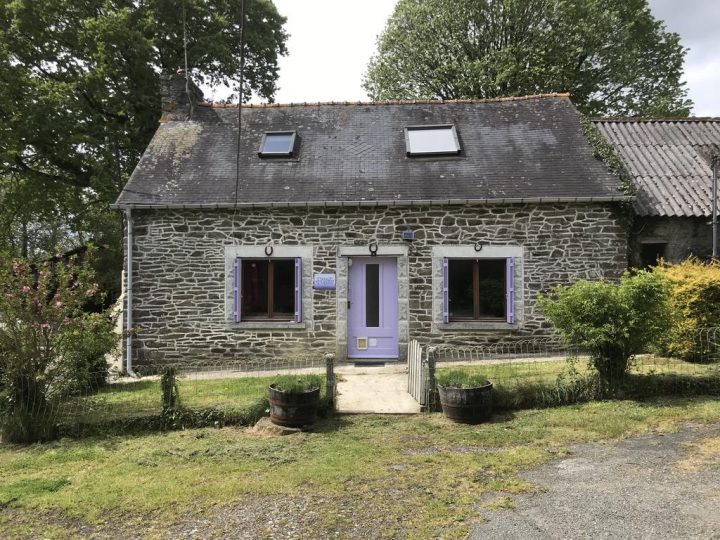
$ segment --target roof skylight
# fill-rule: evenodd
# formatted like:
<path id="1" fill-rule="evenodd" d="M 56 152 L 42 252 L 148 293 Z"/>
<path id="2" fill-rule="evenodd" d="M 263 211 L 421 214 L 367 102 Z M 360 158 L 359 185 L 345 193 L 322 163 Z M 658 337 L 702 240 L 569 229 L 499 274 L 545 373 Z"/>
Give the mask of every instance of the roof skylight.
<path id="1" fill-rule="evenodd" d="M 296 136 L 296 131 L 284 131 L 282 132 L 266 132 L 263 136 L 258 153 L 259 157 L 291 157 L 294 155 Z"/>
<path id="2" fill-rule="evenodd" d="M 460 145 L 454 125 L 428 125 L 426 126 L 409 126 L 405 128 L 406 151 L 408 156 L 449 155 L 455 155 L 459 154 L 461 150 Z"/>

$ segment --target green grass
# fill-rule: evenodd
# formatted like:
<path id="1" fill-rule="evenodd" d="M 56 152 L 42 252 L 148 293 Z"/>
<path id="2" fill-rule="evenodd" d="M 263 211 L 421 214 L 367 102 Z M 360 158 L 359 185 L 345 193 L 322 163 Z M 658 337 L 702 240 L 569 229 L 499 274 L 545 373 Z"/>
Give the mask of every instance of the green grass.
<path id="1" fill-rule="evenodd" d="M 111 384 L 95 394 L 74 399 L 64 405 L 60 416 L 62 422 L 72 422 L 93 423 L 101 421 L 110 421 L 143 416 L 158 415 L 161 409 L 161 390 L 159 378 Z M 263 377 L 205 379 L 180 375 L 177 380 L 181 406 L 191 409 L 213 409 L 229 411 L 241 410 L 251 406 L 267 396 L 267 388 L 278 376 Z M 324 383 L 324 376 L 320 379 Z"/>
<path id="2" fill-rule="evenodd" d="M 569 378 L 576 374 L 580 376 L 588 375 L 591 371 L 587 359 L 566 359 L 532 362 L 519 362 L 496 364 L 472 364 L 460 366 L 444 367 L 440 363 L 437 372 L 439 378 L 444 371 L 460 369 L 470 376 L 479 375 L 486 376 L 490 381 L 507 386 L 536 383 L 554 383 L 560 378 Z M 628 372 L 635 375 L 664 375 L 696 377 L 720 376 L 720 363 L 710 364 L 702 364 L 687 362 L 678 359 L 658 357 L 649 355 L 635 357 Z"/>
<path id="3" fill-rule="evenodd" d="M 8 536 L 80 537 L 94 529 L 99 534 L 161 536 L 181 518 L 211 519 L 206 535 L 221 534 L 222 520 L 212 520 L 214 513 L 231 504 L 234 511 L 243 512 L 244 502 L 282 499 L 283 508 L 294 501 L 307 500 L 315 520 L 306 537 L 352 536 L 355 523 L 379 536 L 464 538 L 477 515 L 480 498 L 489 494 L 490 506 L 511 507 L 513 495 L 535 489 L 517 474 L 566 453 L 568 443 L 603 440 L 652 431 L 672 431 L 682 422 L 720 422 L 720 400 L 698 398 L 600 402 L 496 416 L 493 422 L 476 426 L 452 424 L 439 414 L 404 417 L 380 416 L 349 416 L 323 421 L 315 432 L 275 438 L 238 428 L 192 430 L 153 434 L 62 441 L 25 447 L 0 445 L 0 528 Z M 307 516 L 289 516 L 301 525 Z"/>
<path id="4" fill-rule="evenodd" d="M 452 376 L 456 379 L 486 377 L 493 383 L 492 401 L 494 411 L 501 411 L 558 406 L 611 398 L 648 398 L 654 396 L 665 396 L 720 395 L 720 364 L 697 364 L 675 359 L 643 355 L 633 359 L 627 376 L 615 384 L 609 385 L 601 381 L 587 359 L 550 360 L 546 361 L 491 364 L 486 363 L 455 366 L 440 366 L 436 373 L 437 382 Z"/>

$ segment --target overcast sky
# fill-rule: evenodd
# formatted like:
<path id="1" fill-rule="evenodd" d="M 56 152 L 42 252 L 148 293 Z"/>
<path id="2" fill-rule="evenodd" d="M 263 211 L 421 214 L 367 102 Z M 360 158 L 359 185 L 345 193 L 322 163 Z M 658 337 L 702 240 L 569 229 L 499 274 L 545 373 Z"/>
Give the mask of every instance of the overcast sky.
<path id="1" fill-rule="evenodd" d="M 275 98 L 278 103 L 300 102 L 368 100 L 360 84 L 369 59 L 375 50 L 376 40 L 395 4 L 394 0 L 273 0 L 279 12 L 288 18 L 286 29 L 290 35 L 288 42 L 289 55 L 280 60 L 279 90 Z M 649 0 L 650 6 L 657 18 L 664 20 L 669 29 L 680 34 L 684 46 L 690 49 L 686 57 L 685 72 L 691 99 L 696 103 L 692 114 L 699 116 L 720 116 L 720 0 Z"/>

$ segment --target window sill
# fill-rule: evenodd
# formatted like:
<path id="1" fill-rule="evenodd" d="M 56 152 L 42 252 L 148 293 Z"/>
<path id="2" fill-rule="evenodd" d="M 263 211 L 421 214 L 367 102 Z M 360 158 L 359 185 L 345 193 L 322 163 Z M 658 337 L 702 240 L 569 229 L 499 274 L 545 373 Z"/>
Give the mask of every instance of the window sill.
<path id="1" fill-rule="evenodd" d="M 302 330 L 306 329 L 306 323 L 302 322 L 298 323 L 293 321 L 244 321 L 237 323 L 230 323 L 226 324 L 226 329 L 229 330 Z"/>
<path id="2" fill-rule="evenodd" d="M 439 330 L 444 331 L 496 331 L 500 330 L 509 331 L 514 331 L 519 330 L 519 323 L 510 323 L 498 321 L 453 321 L 455 322 L 443 323 L 438 325 Z"/>

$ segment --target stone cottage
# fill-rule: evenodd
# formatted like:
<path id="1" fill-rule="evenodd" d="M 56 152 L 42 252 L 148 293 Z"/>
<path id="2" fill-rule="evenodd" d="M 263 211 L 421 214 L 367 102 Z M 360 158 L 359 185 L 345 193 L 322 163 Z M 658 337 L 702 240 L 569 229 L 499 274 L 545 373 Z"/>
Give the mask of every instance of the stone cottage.
<path id="1" fill-rule="evenodd" d="M 606 118 L 594 120 L 594 124 L 617 152 L 634 183 L 637 193 L 634 203 L 635 217 L 629 231 L 630 266 L 645 267 L 655 264 L 659 258 L 676 263 L 691 255 L 709 259 L 712 253 L 712 229 L 711 224 L 712 206 L 712 156 L 720 147 L 720 118 L 691 118 L 673 119 Z"/>
<path id="2" fill-rule="evenodd" d="M 243 106 L 238 142 L 238 109 L 197 102 L 199 91 L 184 95 L 184 82 L 168 81 L 162 123 L 115 206 L 125 211 L 129 272 L 125 278 L 133 332 L 129 353 L 133 362 L 219 361 L 253 357 L 332 352 L 342 359 L 405 360 L 408 342 L 475 344 L 516 339 L 548 332 L 534 305 L 539 292 L 582 278 L 617 277 L 628 265 L 619 183 L 594 156 L 581 130 L 577 114 L 567 95 L 548 95 L 484 101 L 353 103 Z"/>

